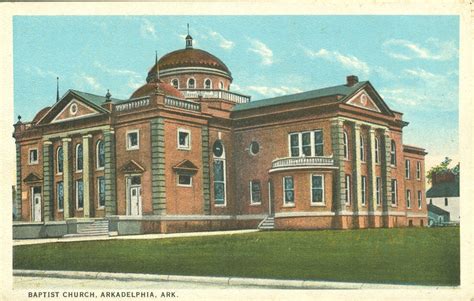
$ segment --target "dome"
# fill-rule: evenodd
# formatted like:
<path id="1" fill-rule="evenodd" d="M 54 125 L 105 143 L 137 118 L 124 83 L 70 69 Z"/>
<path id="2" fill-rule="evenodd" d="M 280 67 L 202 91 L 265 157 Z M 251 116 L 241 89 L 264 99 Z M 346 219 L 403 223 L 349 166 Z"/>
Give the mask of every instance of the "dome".
<path id="1" fill-rule="evenodd" d="M 158 62 L 158 69 L 161 71 L 182 67 L 200 67 L 216 69 L 221 71 L 225 73 L 227 77 L 231 78 L 231 73 L 228 68 L 220 59 L 204 50 L 192 48 L 186 48 L 171 52 L 163 56 Z M 147 81 L 149 81 L 154 78 L 156 67 L 156 63 L 150 70 L 148 74 Z"/>
<path id="2" fill-rule="evenodd" d="M 148 96 L 152 94 L 154 94 L 157 89 L 157 85 L 158 85 L 158 89 L 162 91 L 162 93 L 168 96 L 170 96 L 184 99 L 184 95 L 179 91 L 171 85 L 163 82 L 164 81 L 159 80 L 159 82 L 150 82 L 145 84 L 137 89 L 130 97 L 130 99 Z"/>
<path id="3" fill-rule="evenodd" d="M 42 109 L 36 114 L 36 115 L 33 120 L 32 123 L 36 124 L 38 121 L 42 119 L 51 108 L 52 107 L 46 107 Z"/>

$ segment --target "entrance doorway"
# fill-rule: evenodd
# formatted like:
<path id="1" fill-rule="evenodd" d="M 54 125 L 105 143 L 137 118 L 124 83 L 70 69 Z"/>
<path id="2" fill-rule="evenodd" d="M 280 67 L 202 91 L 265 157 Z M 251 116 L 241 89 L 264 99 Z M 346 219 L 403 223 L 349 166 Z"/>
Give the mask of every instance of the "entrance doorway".
<path id="1" fill-rule="evenodd" d="M 138 216 L 142 214 L 141 193 L 141 177 L 139 176 L 132 176 L 127 178 L 127 192 L 128 190 L 127 197 L 128 195 L 127 200 L 128 214 L 134 216 Z"/>
<path id="2" fill-rule="evenodd" d="M 31 188 L 31 192 L 32 214 L 32 221 L 36 222 L 40 222 L 42 218 L 42 212 L 41 191 L 41 187 L 37 186 Z"/>

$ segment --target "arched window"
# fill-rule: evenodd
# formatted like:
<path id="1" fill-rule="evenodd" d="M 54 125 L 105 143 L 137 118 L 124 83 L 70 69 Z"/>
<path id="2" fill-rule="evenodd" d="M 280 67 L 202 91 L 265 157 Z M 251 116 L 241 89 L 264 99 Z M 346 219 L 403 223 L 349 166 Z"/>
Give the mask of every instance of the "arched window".
<path id="1" fill-rule="evenodd" d="M 207 89 L 211 89 L 212 87 L 212 83 L 210 79 L 206 79 L 204 82 L 204 88 Z"/>
<path id="2" fill-rule="evenodd" d="M 82 171 L 83 167 L 83 148 L 82 144 L 78 143 L 76 147 L 76 171 Z"/>
<path id="3" fill-rule="evenodd" d="M 348 152 L 349 154 L 348 147 L 348 136 L 346 131 L 343 131 L 343 151 L 344 159 L 348 159 Z"/>
<path id="4" fill-rule="evenodd" d="M 177 89 L 179 89 L 179 83 L 178 79 L 173 79 L 171 82 L 172 86 Z"/>
<path id="5" fill-rule="evenodd" d="M 396 145 L 394 140 L 391 140 L 391 150 L 390 148 L 391 159 L 390 161 L 391 165 L 396 165 Z"/>
<path id="6" fill-rule="evenodd" d="M 61 174 L 63 171 L 63 150 L 62 146 L 61 146 L 57 148 L 56 157 L 57 167 L 56 172 L 57 170 L 57 174 Z"/>
<path id="7" fill-rule="evenodd" d="M 376 136 L 375 138 L 374 146 L 375 154 L 375 163 L 379 163 L 380 161 L 380 157 L 379 144 L 379 140 Z"/>
<path id="8" fill-rule="evenodd" d="M 189 80 L 188 78 L 187 87 L 189 89 L 194 89 L 195 87 L 195 80 L 194 78 L 190 78 Z"/>
<path id="9" fill-rule="evenodd" d="M 363 135 L 361 133 L 360 138 L 360 159 L 361 161 L 365 161 L 365 154 L 364 143 L 365 143 Z"/>
<path id="10" fill-rule="evenodd" d="M 105 148 L 104 143 L 102 140 L 98 140 L 96 146 L 96 165 L 97 169 L 101 169 L 104 168 L 105 164 Z"/>
<path id="11" fill-rule="evenodd" d="M 223 90 L 224 89 L 224 85 L 223 81 L 220 81 L 219 84 L 219 89 Z"/>
<path id="12" fill-rule="evenodd" d="M 221 140 L 216 140 L 213 146 L 214 168 L 214 201 L 216 206 L 226 206 L 226 179 L 225 156 L 225 150 Z"/>

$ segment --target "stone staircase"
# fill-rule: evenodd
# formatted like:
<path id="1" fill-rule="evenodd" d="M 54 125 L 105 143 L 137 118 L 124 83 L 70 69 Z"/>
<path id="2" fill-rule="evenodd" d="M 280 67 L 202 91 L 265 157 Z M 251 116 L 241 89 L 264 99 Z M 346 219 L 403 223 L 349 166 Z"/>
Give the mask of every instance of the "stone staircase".
<path id="1" fill-rule="evenodd" d="M 268 216 L 263 220 L 262 221 L 258 226 L 258 229 L 263 230 L 272 230 L 276 227 L 275 226 L 274 216 Z"/>
<path id="2" fill-rule="evenodd" d="M 109 235 L 109 221 L 105 219 L 101 219 L 99 220 L 94 220 L 90 222 L 84 223 L 77 223 L 77 233 L 69 234 L 62 236 L 65 237 L 73 237 L 96 236 L 102 236 Z"/>

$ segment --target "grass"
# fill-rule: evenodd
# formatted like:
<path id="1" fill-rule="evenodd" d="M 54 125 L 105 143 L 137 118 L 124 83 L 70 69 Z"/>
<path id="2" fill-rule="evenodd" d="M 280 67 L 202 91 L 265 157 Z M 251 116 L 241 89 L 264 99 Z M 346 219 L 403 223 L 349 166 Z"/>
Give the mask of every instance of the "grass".
<path id="1" fill-rule="evenodd" d="M 261 278 L 318 280 L 385 283 L 401 283 L 425 285 L 460 285 L 460 255 L 459 228 L 420 228 L 308 231 L 280 231 L 201 237 L 194 237 L 148 240 L 120 240 L 77 242 L 14 246 L 14 269 L 64 270 L 116 272 L 183 275 L 249 277 Z"/>

